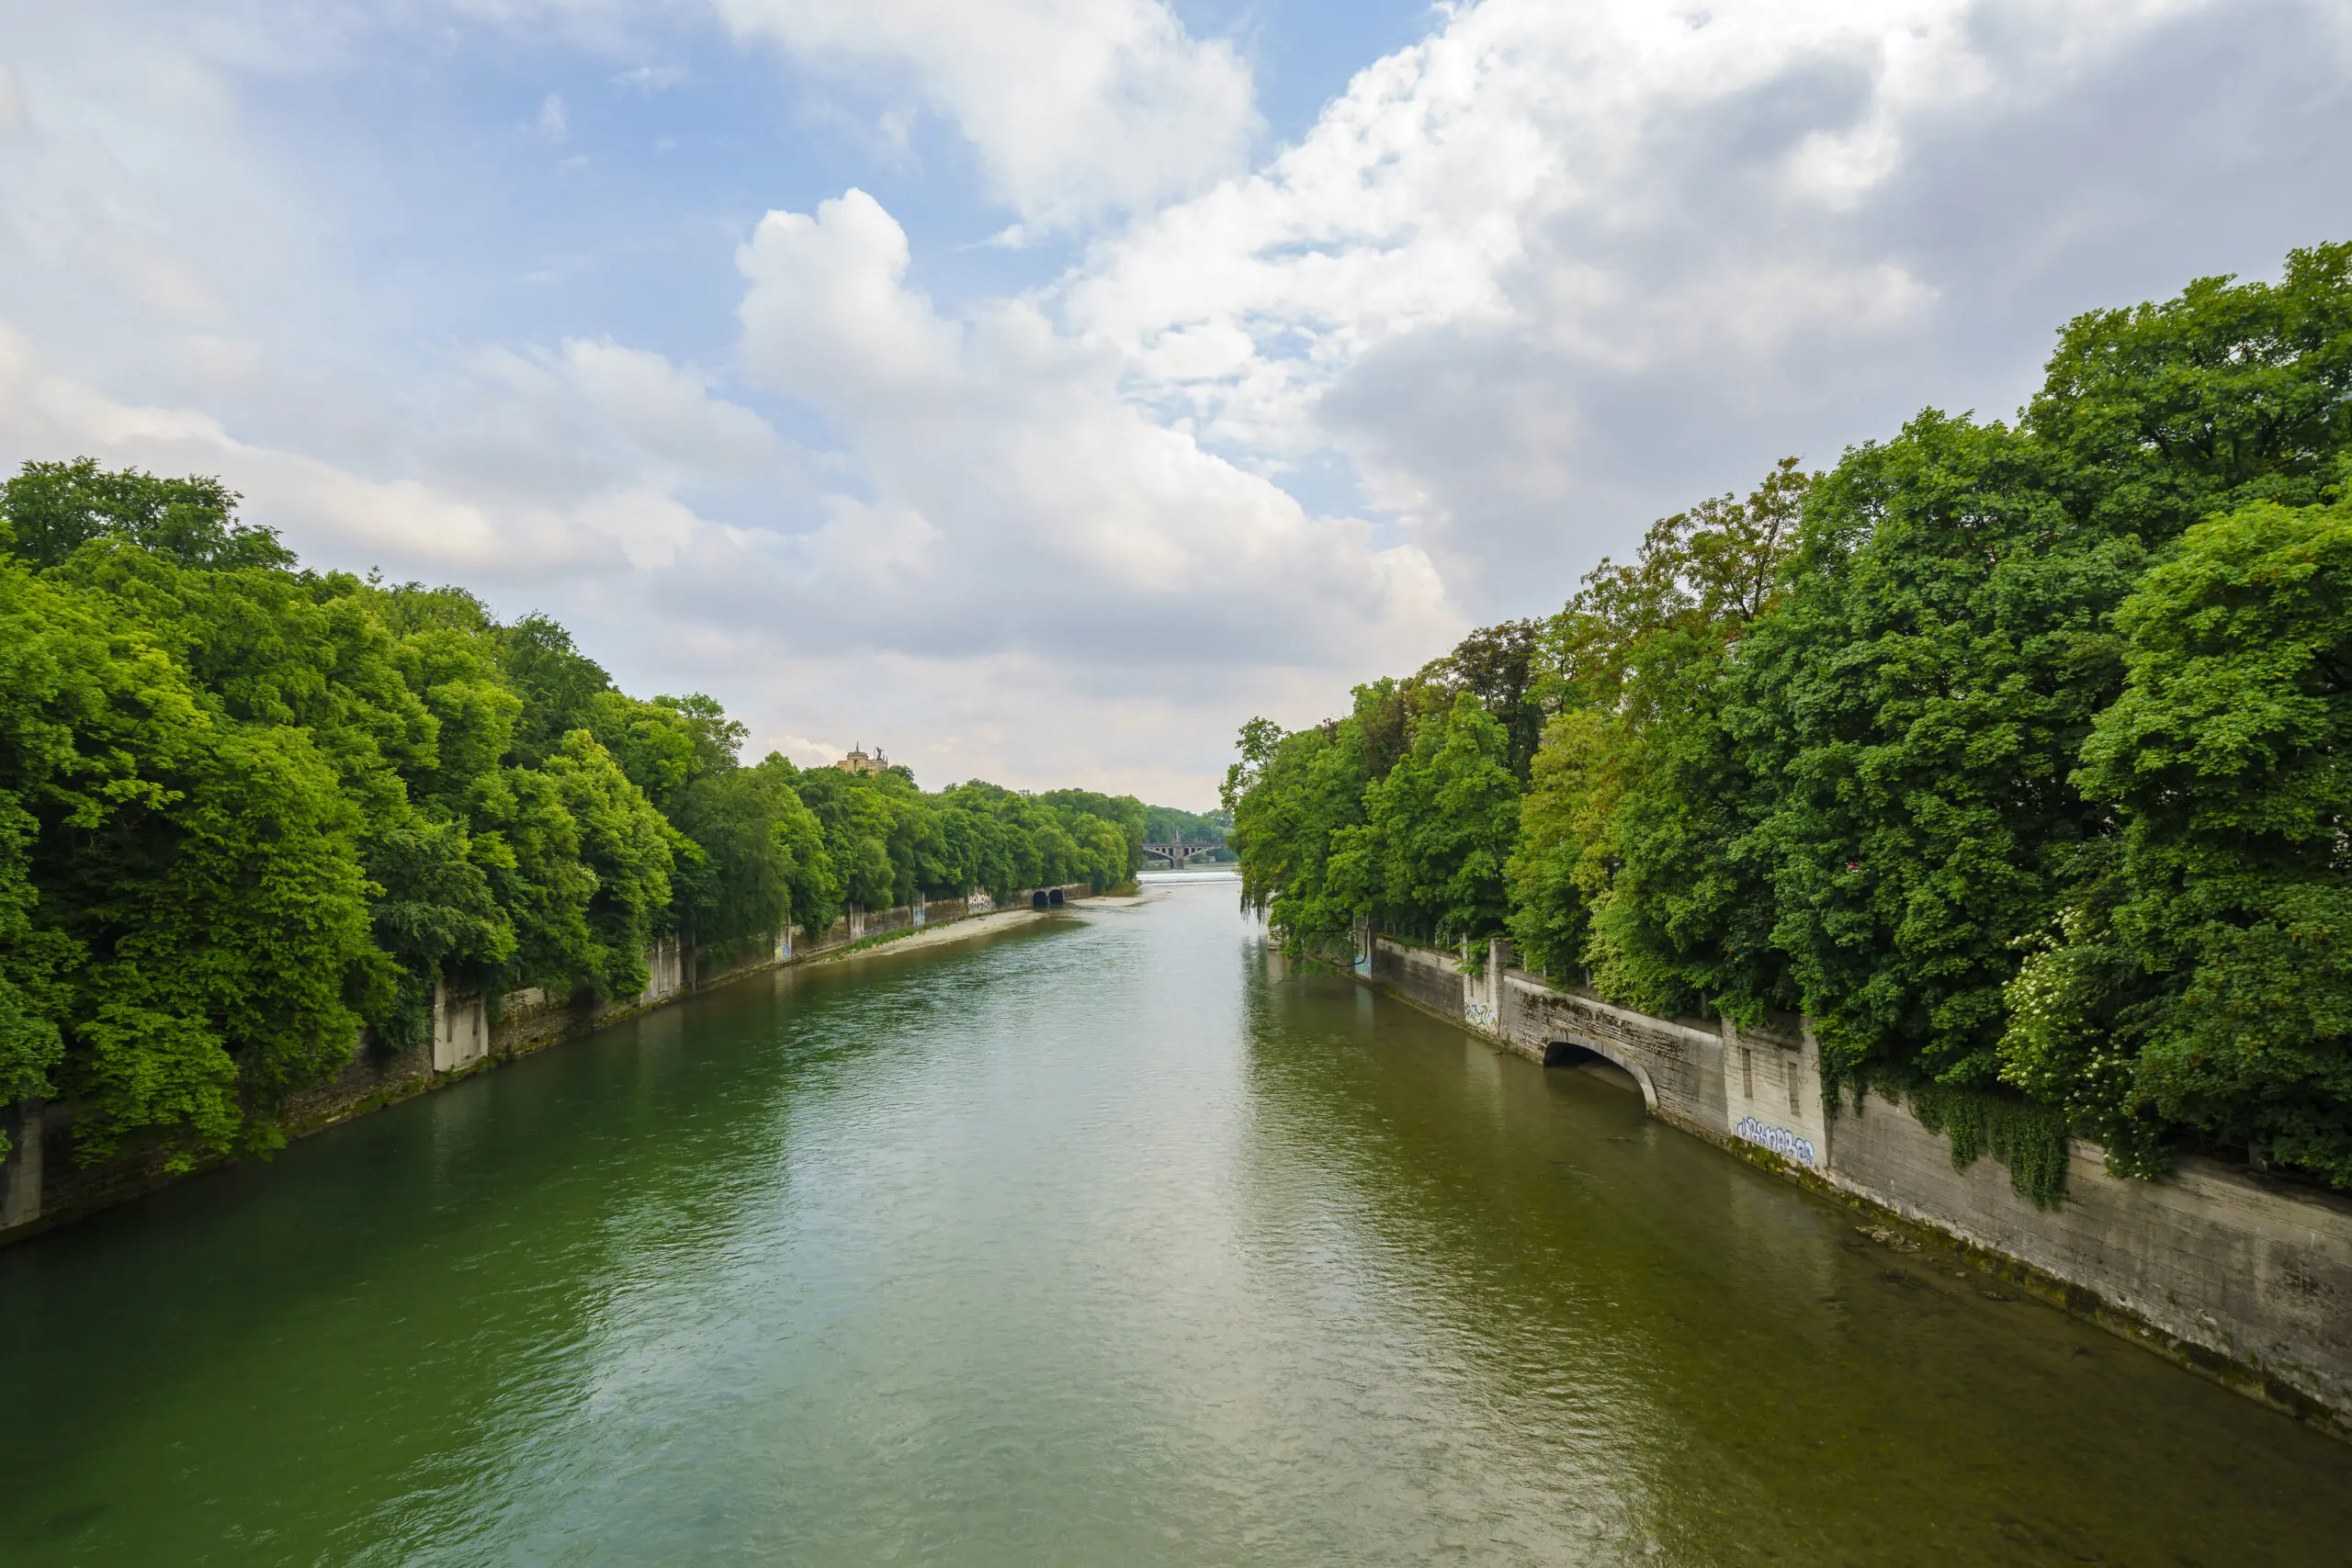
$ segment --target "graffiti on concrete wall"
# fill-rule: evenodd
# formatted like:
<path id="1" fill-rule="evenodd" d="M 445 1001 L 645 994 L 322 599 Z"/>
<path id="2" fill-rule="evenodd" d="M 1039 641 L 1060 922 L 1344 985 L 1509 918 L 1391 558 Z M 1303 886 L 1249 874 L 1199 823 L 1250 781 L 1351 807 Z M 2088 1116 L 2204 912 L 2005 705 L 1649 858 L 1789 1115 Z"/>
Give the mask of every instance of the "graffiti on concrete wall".
<path id="1" fill-rule="evenodd" d="M 1799 1161 L 1808 1166 L 1817 1166 L 1815 1145 L 1812 1141 L 1782 1128 L 1764 1123 L 1751 1115 L 1742 1119 L 1732 1130 L 1741 1138 L 1770 1149 L 1784 1157 Z"/>

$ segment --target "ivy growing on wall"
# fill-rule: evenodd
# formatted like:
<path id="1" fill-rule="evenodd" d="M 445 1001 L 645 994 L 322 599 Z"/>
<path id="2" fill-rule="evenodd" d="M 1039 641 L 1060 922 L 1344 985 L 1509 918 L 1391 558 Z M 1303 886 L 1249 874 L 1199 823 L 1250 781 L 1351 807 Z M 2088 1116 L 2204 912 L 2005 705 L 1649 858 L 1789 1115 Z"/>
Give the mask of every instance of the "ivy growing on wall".
<path id="1" fill-rule="evenodd" d="M 1923 1126 L 1949 1140 L 1954 1169 L 1965 1169 L 1985 1152 L 2007 1168 L 2014 1189 L 2041 1209 L 2053 1205 L 2064 1191 L 2070 1130 L 2062 1114 L 2048 1107 L 1966 1088 L 1928 1082 L 1907 1087 L 1903 1095 Z"/>

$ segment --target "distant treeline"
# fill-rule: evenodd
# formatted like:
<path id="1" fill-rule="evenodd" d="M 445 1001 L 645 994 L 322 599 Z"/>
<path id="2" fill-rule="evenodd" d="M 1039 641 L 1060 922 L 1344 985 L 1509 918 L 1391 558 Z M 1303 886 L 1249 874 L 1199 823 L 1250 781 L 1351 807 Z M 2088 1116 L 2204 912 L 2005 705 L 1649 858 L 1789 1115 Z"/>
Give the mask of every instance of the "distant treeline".
<path id="1" fill-rule="evenodd" d="M 1149 807 L 1146 808 L 1146 842 L 1220 845 L 1217 851 L 1204 858 L 1227 862 L 1235 858 L 1230 851 L 1224 848 L 1231 823 L 1230 812 L 1221 810 L 1203 815 L 1168 807 Z"/>
<path id="2" fill-rule="evenodd" d="M 2102 1140 L 2116 1169 L 2153 1175 L 2182 1146 L 2244 1154 L 2352 1189 L 2352 244 L 2293 252 L 2277 286 L 2202 279 L 2168 302 L 2087 313 L 2064 328 L 2042 387 L 2013 425 L 1926 410 L 1893 438 L 1852 448 L 1826 474 L 1782 463 L 1744 501 L 1725 495 L 1655 524 L 1632 564 L 1603 561 L 1559 615 L 1488 628 L 1413 676 L 1360 686 L 1346 716 L 1295 733 L 1253 720 L 1226 788 L 1249 899 L 1295 943 L 1338 936 L 1356 919 L 1441 943 L 1502 933 L 1549 976 L 1653 1014 L 1810 1015 L 1834 1082 L 1905 1094 L 1963 1151 L 1988 1145 L 2041 1185 L 2071 1128 Z"/>
<path id="3" fill-rule="evenodd" d="M 348 1063 L 363 1024 L 380 1048 L 424 1039 L 436 983 L 497 996 L 522 987 L 622 998 L 643 990 L 648 945 L 673 935 L 697 946 L 771 940 L 788 921 L 823 931 L 847 908 L 1080 881 L 1102 890 L 1133 875 L 1148 832 L 1142 802 L 1069 789 L 1031 796 L 977 781 L 925 795 L 904 768 L 871 776 L 738 757 L 747 731 L 708 696 L 631 698 L 543 615 L 502 624 L 469 592 L 302 570 L 272 532 L 238 523 L 234 497 L 215 481 L 105 470 L 88 461 L 28 464 L 0 492 L 0 1098 L 74 1100 L 82 1156 L 159 1140 L 181 1165 L 208 1152 L 269 1146 L 286 1097 Z"/>

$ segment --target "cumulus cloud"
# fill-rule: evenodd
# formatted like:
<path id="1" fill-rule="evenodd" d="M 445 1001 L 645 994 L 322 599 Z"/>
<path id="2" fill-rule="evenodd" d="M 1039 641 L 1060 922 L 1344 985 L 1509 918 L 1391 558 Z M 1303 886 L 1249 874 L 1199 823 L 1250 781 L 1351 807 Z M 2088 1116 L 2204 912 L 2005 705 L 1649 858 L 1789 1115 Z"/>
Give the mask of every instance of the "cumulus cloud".
<path id="1" fill-rule="evenodd" d="M 1249 69 L 1227 41 L 1193 39 L 1163 0 L 714 0 L 719 15 L 741 36 L 772 40 L 805 58 L 877 74 L 945 117 L 970 141 L 996 192 L 1035 227 L 1069 226 L 1148 207 L 1167 197 L 1196 189 L 1238 168 L 1258 128 Z"/>
<path id="2" fill-rule="evenodd" d="M 2321 124 L 2345 130 L 2343 26 L 2320 6 L 2224 7 L 2176 0 L 2030 7 L 1988 0 L 1894 0 L 1867 7 L 1807 0 L 1735 0 L 1701 8 L 1641 0 L 1488 0 L 1451 11 L 1430 39 L 1364 69 L 1302 141 L 1267 164 L 1100 241 L 1060 299 L 1073 328 L 1124 355 L 1131 392 L 1220 450 L 1273 467 L 1340 453 L 1372 507 L 1401 515 L 1482 610 L 1524 608 L 1657 511 L 1750 477 L 1787 449 L 1824 460 L 1925 400 L 2020 396 L 2049 327 L 2087 303 L 2078 280 L 2168 216 L 2163 253 L 2181 256 L 2182 168 L 2228 166 L 2255 144 L 2292 147 Z M 2299 83 L 2264 109 L 2243 78 L 2187 73 L 2185 61 L 2253 57 L 2271 81 Z M 2273 185 L 2218 178 L 2195 201 L 2225 204 L 2249 190 L 2273 232 L 2291 211 Z M 2265 132 L 2216 140 L 2207 115 L 2277 115 Z M 2150 178 L 2170 186 L 2161 209 L 2100 209 Z M 2147 282 L 2161 289 L 2186 280 L 2185 256 Z M 2083 124 L 2087 105 L 2121 109 L 2106 128 Z"/>
<path id="3" fill-rule="evenodd" d="M 407 479 L 377 483 L 303 454 L 277 450 L 237 440 L 215 419 L 200 411 L 125 403 L 42 365 L 22 332 L 0 322 L 0 425 L 13 452 L 25 456 L 89 455 L 111 463 L 217 475 L 256 500 L 247 513 L 267 524 L 293 524 L 292 532 L 349 549 L 391 548 L 400 558 L 449 572 L 478 570 L 511 557 L 519 547 L 571 555 L 576 547 L 569 532 L 546 518 L 500 518 Z"/>
<path id="4" fill-rule="evenodd" d="M 636 690 L 710 689 L 802 761 L 880 741 L 924 774 L 1089 783 L 1204 805 L 1234 724 L 1254 711 L 1304 723 L 1343 703 L 1347 682 L 1437 654 L 1473 619 L 1540 613 L 1648 516 L 1749 479 L 1786 450 L 1823 462 L 1928 400 L 2002 413 L 2026 391 L 2052 326 L 2078 309 L 2166 293 L 2198 272 L 2267 270 L 2289 244 L 2340 237 L 2352 203 L 2352 21 L 2322 0 L 1889 0 L 1865 6 L 1823 0 L 1492 0 L 1435 8 L 1424 41 L 1366 66 L 1295 143 L 1258 161 L 1249 67 L 1229 43 L 1193 38 L 1164 1 L 446 0 L 425 6 L 91 3 L 18 30 L 0 94 L 0 457 L 71 456 L 221 474 L 313 560 L 475 583 L 503 610 L 549 609 Z M 729 39 L 882 98 L 891 126 L 934 116 L 967 139 L 986 190 L 945 225 L 917 172 L 882 158 L 834 200 L 672 232 L 681 307 L 664 316 L 587 289 L 514 307 L 490 284 L 449 308 L 362 201 L 256 130 L 244 84 L 356 58 L 419 20 L 589 56 L 537 59 L 582 112 L 666 114 L 726 88 L 699 49 Z M 894 210 L 921 235 L 1083 244 L 1067 274 L 1021 291 L 943 286 Z M 526 97 L 482 106 L 480 143 L 544 174 Z M 571 207 L 559 242 L 512 218 L 517 272 L 613 239 Z M 754 196 L 843 187 L 813 156 Z M 588 134 L 549 93 L 545 131 Z M 996 249 L 962 283 L 1022 266 Z"/>
<path id="5" fill-rule="evenodd" d="M 1118 357 L 1064 336 L 1031 301 L 998 300 L 967 321 L 947 320 L 905 282 L 910 255 L 904 231 L 869 195 L 855 189 L 810 214 L 770 213 L 741 253 L 744 364 L 770 386 L 811 404 L 840 432 L 874 500 L 833 499 L 831 518 L 802 546 L 811 572 L 804 614 L 833 622 L 860 611 L 833 592 L 838 581 L 898 615 L 893 641 L 944 652 L 1037 646 L 1079 630 L 1100 637 L 1092 656 L 1130 663 L 1346 663 L 1376 647 L 1442 635 L 1459 624 L 1426 557 L 1409 545 L 1375 550 L 1362 522 L 1313 518 L 1283 490 L 1201 449 L 1190 435 L 1157 423 L 1120 396 Z"/>

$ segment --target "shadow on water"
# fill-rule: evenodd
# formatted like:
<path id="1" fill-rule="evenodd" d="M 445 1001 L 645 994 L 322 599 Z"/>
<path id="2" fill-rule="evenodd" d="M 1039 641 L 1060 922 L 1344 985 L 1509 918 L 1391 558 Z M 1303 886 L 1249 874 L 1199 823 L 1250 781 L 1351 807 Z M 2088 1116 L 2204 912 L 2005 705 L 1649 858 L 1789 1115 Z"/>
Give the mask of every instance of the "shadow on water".
<path id="1" fill-rule="evenodd" d="M 1580 1523 L 1548 1550 L 1579 1560 L 1709 1562 L 2324 1562 L 2339 1561 L 2352 1521 L 2352 1451 L 1936 1255 L 1894 1253 L 1864 1236 L 1852 1215 L 1645 1117 L 1637 1093 L 1590 1071 L 1539 1067 L 1336 976 L 1291 971 L 1277 960 L 1251 972 L 1251 1078 L 1268 1131 L 1257 1217 L 1268 1268 L 1328 1278 L 1329 1258 L 1354 1260 L 1342 1300 L 1365 1339 L 1448 1348 L 1442 1365 L 1489 1417 L 1463 1439 L 1472 1456 L 1544 1478 L 1557 1505 L 1532 1512 Z M 1428 1374 L 1418 1359 L 1390 1374 L 1407 1382 Z"/>
<path id="2" fill-rule="evenodd" d="M 795 1111 L 823 1101 L 909 1025 L 982 989 L 1006 953 L 1056 936 L 1059 919 L 980 937 L 901 965 L 921 982 L 875 987 L 846 963 L 752 978 L 299 1142 L 273 1158 L 217 1170 L 0 1252 L 0 1338 L 11 1404 L 44 1418 L 0 1423 L 0 1533 L 25 1518 L 40 1562 L 407 1561 L 428 1543 L 481 1533 L 503 1507 L 495 1475 L 592 1403 L 594 1339 L 650 1283 L 685 1280 L 774 1179 Z M 363 1506 L 388 1489 L 393 1507 Z"/>

